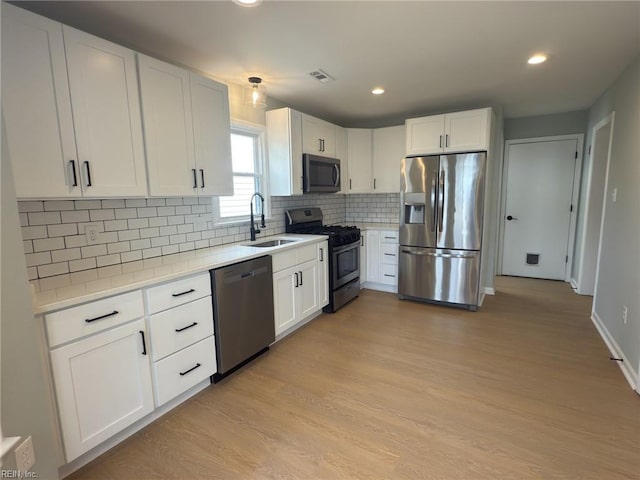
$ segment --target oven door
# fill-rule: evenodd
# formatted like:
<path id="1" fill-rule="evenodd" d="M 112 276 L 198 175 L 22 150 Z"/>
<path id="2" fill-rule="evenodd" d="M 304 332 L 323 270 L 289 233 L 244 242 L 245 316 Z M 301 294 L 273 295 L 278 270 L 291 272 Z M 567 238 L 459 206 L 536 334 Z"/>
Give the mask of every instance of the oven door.
<path id="1" fill-rule="evenodd" d="M 336 290 L 347 283 L 359 277 L 360 263 L 360 242 L 358 241 L 350 244 L 337 247 L 333 249 L 331 254 L 332 264 L 332 290 Z"/>

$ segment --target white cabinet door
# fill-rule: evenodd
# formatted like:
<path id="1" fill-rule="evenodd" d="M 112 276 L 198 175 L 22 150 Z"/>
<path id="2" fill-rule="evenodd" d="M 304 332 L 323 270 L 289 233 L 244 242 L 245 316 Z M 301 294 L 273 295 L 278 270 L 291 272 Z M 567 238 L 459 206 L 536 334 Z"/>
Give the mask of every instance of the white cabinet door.
<path id="1" fill-rule="evenodd" d="M 329 302 L 328 280 L 329 270 L 328 243 L 327 241 L 318 244 L 318 290 L 319 308 L 325 307 Z"/>
<path id="2" fill-rule="evenodd" d="M 406 133 L 405 132 L 405 125 L 390 127 L 380 128 L 373 130 L 373 193 L 399 193 L 400 189 L 400 169 L 401 161 L 404 157 Z"/>
<path id="3" fill-rule="evenodd" d="M 199 195 L 233 195 L 233 177 L 231 155 L 229 102 L 227 86 L 204 77 L 191 73 L 191 92 L 192 104 L 198 191 Z"/>
<path id="4" fill-rule="evenodd" d="M 302 114 L 302 140 L 303 152 L 329 157 L 335 157 L 336 153 L 335 126 L 329 123 L 311 116 Z"/>
<path id="5" fill-rule="evenodd" d="M 432 116 L 410 119 L 406 120 L 405 124 L 406 128 L 406 155 L 422 155 L 442 153 L 445 141 L 444 135 L 445 127 L 445 115 L 436 115 Z"/>
<path id="6" fill-rule="evenodd" d="M 140 89 L 149 180 L 149 194 L 153 196 L 194 195 L 197 191 L 194 178 L 195 162 L 189 72 L 185 70 L 158 60 L 139 54 L 137 55 L 140 80 Z"/>
<path id="7" fill-rule="evenodd" d="M 477 150 L 487 150 L 488 146 L 488 127 L 489 123 L 490 109 L 487 108 L 474 110 L 452 113 L 446 115 L 445 133 L 445 152 L 459 152 Z"/>
<path id="8" fill-rule="evenodd" d="M 296 308 L 296 296 L 297 292 L 295 272 L 299 271 L 297 267 L 292 267 L 273 274 L 274 307 L 275 321 L 275 330 L 276 336 L 294 325 L 297 321 Z"/>
<path id="9" fill-rule="evenodd" d="M 301 113 L 286 107 L 266 112 L 266 121 L 270 191 L 271 195 L 285 196 L 292 195 L 299 195 L 303 194 L 302 181 L 302 126 Z"/>
<path id="10" fill-rule="evenodd" d="M 145 320 L 141 319 L 53 350 L 50 354 L 67 463 L 71 461 L 146 415 L 153 410 L 153 397 L 149 358 L 145 353 L 142 334 L 145 330 Z"/>
<path id="11" fill-rule="evenodd" d="M 296 294 L 298 298 L 297 320 L 300 321 L 320 309 L 318 291 L 318 265 L 317 260 L 313 260 L 298 266 L 299 276 L 299 283 Z"/>
<path id="12" fill-rule="evenodd" d="M 366 242 L 367 246 L 366 251 L 366 259 L 367 281 L 370 282 L 379 282 L 380 276 L 380 232 L 376 230 L 366 230 Z"/>
<path id="13" fill-rule="evenodd" d="M 363 284 L 367 281 L 368 277 L 367 266 L 367 253 L 368 242 L 366 236 L 366 231 L 362 231 L 361 234 L 360 257 L 360 281 L 361 289 Z"/>
<path id="14" fill-rule="evenodd" d="M 63 30 L 78 155 L 84 195 L 93 197 L 142 196 L 147 195 L 144 152 L 137 78 L 134 52 L 130 50 L 64 25 Z"/>
<path id="15" fill-rule="evenodd" d="M 348 143 L 347 129 L 340 127 L 336 127 L 336 156 L 340 161 L 340 193 L 344 194 L 348 193 L 349 180 Z"/>
<path id="16" fill-rule="evenodd" d="M 12 163 L 17 198 L 75 197 L 81 194 L 65 57 L 61 24 L 5 3 L 2 7 L 2 112 L 5 120 L 8 150 Z"/>
<path id="17" fill-rule="evenodd" d="M 372 190 L 372 129 L 347 129 L 348 141 L 349 174 L 348 185 L 348 193 L 370 193 Z"/>

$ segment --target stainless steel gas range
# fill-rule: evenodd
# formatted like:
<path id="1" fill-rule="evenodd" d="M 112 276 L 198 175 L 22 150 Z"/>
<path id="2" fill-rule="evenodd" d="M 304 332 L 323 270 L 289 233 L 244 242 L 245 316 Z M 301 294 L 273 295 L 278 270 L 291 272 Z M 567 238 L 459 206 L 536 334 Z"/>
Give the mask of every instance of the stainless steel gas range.
<path id="1" fill-rule="evenodd" d="M 329 236 L 328 243 L 330 260 L 329 265 L 329 290 L 330 294 L 329 303 L 322 311 L 330 313 L 334 312 L 358 295 L 360 290 L 360 230 L 354 226 L 323 225 L 323 215 L 320 207 L 289 209 L 285 213 L 286 232 L 298 234 L 317 234 Z"/>

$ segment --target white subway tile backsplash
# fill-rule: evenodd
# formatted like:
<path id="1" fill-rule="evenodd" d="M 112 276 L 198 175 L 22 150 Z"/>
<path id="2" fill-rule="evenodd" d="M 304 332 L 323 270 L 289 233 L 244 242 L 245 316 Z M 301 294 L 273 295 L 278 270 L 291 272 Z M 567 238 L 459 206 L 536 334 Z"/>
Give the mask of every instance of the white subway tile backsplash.
<path id="1" fill-rule="evenodd" d="M 64 201 L 44 201 L 44 211 L 72 211 L 75 209 L 73 200 L 68 200 Z"/>
<path id="2" fill-rule="evenodd" d="M 28 267 L 27 270 L 27 274 L 28 280 L 34 280 L 38 279 L 38 276 L 37 267 Z"/>
<path id="3" fill-rule="evenodd" d="M 213 225 L 211 197 L 185 197 L 181 198 L 123 199 L 19 202 L 25 254 L 29 256 L 29 279 L 50 277 L 64 271 L 66 264 L 69 272 L 80 272 L 107 265 L 111 268 L 123 263 L 233 242 L 248 240 L 249 226 L 247 221 L 217 227 Z M 297 197 L 271 197 L 273 218 L 267 220 L 267 225 L 260 236 L 274 235 L 284 231 L 284 209 L 319 205 L 323 210 L 325 223 L 345 223 L 347 199 L 344 195 L 321 195 L 314 194 Z M 99 245 L 87 245 L 84 229 L 86 225 L 95 225 L 100 233 Z M 38 248 L 52 248 L 33 253 L 34 240 L 44 240 L 37 243 Z M 370 201 L 363 201 L 362 209 L 371 208 Z M 38 268 L 46 265 L 55 265 L 40 272 Z M 391 208 L 381 204 L 379 208 Z M 35 223 L 30 223 L 31 214 Z"/>
<path id="4" fill-rule="evenodd" d="M 24 241 L 23 242 L 23 250 L 25 254 L 32 253 L 34 253 L 33 246 L 33 242 L 30 240 L 26 240 Z"/>
<path id="5" fill-rule="evenodd" d="M 69 273 L 69 264 L 66 262 L 59 263 L 55 263 L 46 265 L 42 265 L 37 267 L 38 273 L 39 278 L 44 278 L 62 274 Z"/>
<path id="6" fill-rule="evenodd" d="M 92 257 L 102 256 L 107 254 L 107 247 L 103 243 L 98 245 L 92 245 L 84 247 L 81 247 L 81 253 L 83 258 Z"/>
<path id="7" fill-rule="evenodd" d="M 67 236 L 74 235 L 78 234 L 77 225 L 73 223 L 66 224 L 50 225 L 47 227 L 48 237 L 62 237 Z"/>
<path id="8" fill-rule="evenodd" d="M 44 201 L 24 201 L 22 202 L 18 202 L 18 211 L 22 213 L 31 212 L 40 212 L 44 211 Z"/>
<path id="9" fill-rule="evenodd" d="M 34 226 L 42 225 L 57 224 L 61 223 L 61 217 L 60 212 L 33 212 L 28 214 L 29 225 Z"/>
<path id="10" fill-rule="evenodd" d="M 47 230 L 46 226 L 30 226 L 28 227 L 23 227 L 22 232 L 23 240 L 26 240 L 42 238 L 47 238 Z"/>
<path id="11" fill-rule="evenodd" d="M 60 237 L 55 237 L 57 238 L 39 239 L 33 240 L 33 248 L 34 252 L 40 252 L 64 249 L 65 245 L 64 238 Z"/>
<path id="12" fill-rule="evenodd" d="M 56 263 L 57 262 L 67 262 L 73 260 L 81 259 L 81 252 L 80 248 L 70 248 L 72 249 L 57 250 L 51 251 L 52 262 Z"/>
<path id="13" fill-rule="evenodd" d="M 89 258 L 78 260 L 69 261 L 69 268 L 70 272 L 74 272 L 96 268 L 96 261 L 95 257 L 91 257 L 93 258 Z"/>
<path id="14" fill-rule="evenodd" d="M 68 223 L 89 222 L 89 210 L 76 210 L 74 211 L 65 211 L 61 212 L 61 217 L 62 223 Z"/>

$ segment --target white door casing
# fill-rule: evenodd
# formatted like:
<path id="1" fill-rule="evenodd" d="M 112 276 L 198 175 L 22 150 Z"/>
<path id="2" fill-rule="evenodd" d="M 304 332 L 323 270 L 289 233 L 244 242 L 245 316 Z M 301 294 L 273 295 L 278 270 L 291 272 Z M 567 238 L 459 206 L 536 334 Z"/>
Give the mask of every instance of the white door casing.
<path id="1" fill-rule="evenodd" d="M 499 270 L 501 274 L 568 281 L 571 270 L 571 261 L 575 231 L 576 207 L 581 163 L 576 160 L 581 157 L 582 135 L 526 139 L 506 142 L 503 186 L 504 190 L 501 220 L 501 239 L 499 261 Z M 538 255 L 538 264 L 527 264 L 527 254 Z"/>

